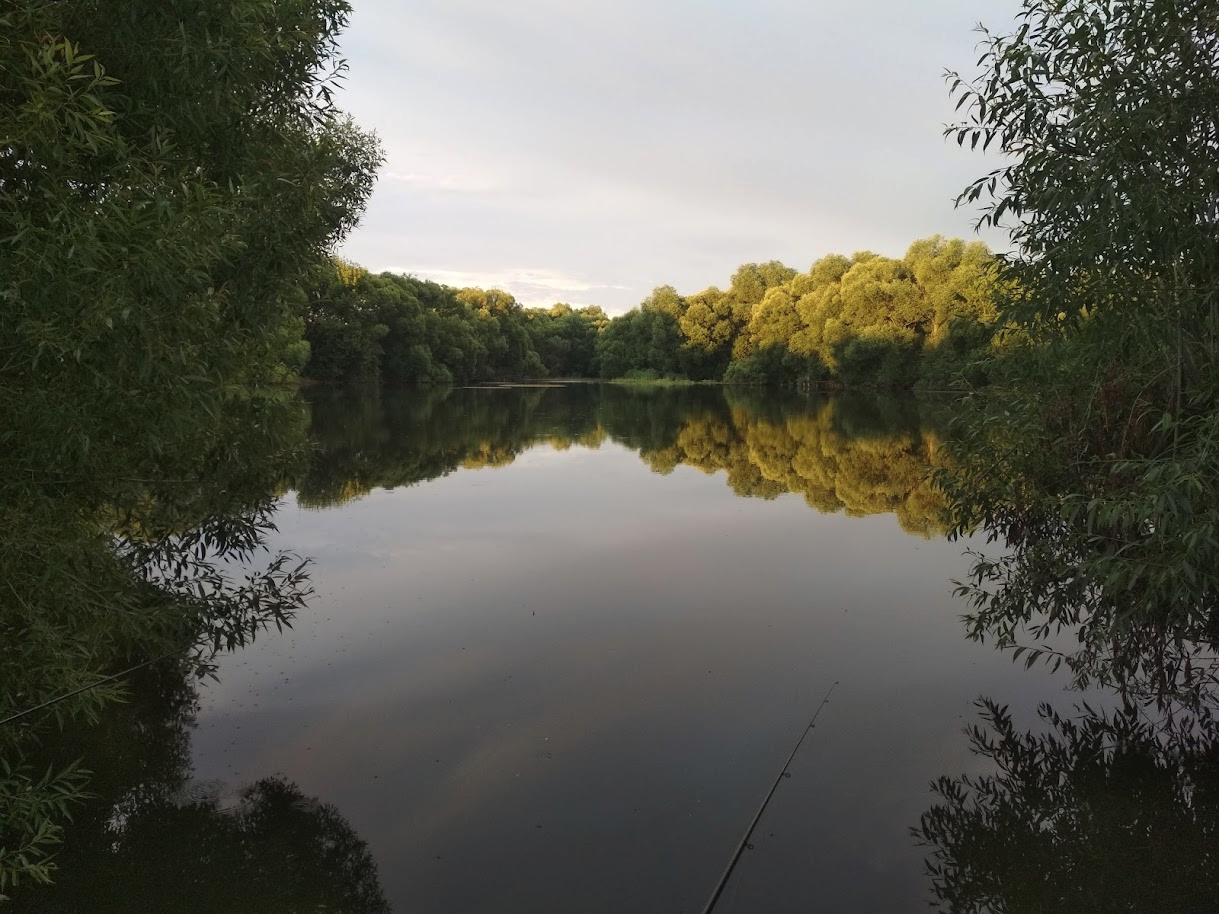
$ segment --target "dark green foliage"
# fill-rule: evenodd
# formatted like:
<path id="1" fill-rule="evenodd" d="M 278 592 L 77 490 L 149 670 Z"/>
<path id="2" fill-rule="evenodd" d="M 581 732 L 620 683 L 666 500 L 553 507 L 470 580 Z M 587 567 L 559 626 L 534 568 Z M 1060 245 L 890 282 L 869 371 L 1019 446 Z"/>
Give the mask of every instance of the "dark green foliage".
<path id="1" fill-rule="evenodd" d="M 555 378 L 586 378 L 598 376 L 597 347 L 598 334 L 610 323 L 601 308 L 593 306 L 575 309 L 565 304 L 557 304 L 549 309 L 527 309 L 528 329 L 534 348 L 545 367 L 547 376 Z"/>
<path id="2" fill-rule="evenodd" d="M 677 321 L 669 314 L 663 311 L 645 308 L 633 310 L 612 320 L 597 339 L 597 356 L 601 378 L 629 377 L 635 371 L 635 377 L 668 378 L 680 376 L 680 361 L 681 333 Z"/>
<path id="3" fill-rule="evenodd" d="M 983 725 L 969 728 L 974 751 L 990 762 L 995 774 L 939 779 L 933 786 L 938 800 L 912 831 L 919 842 L 935 847 L 927 866 L 938 906 L 955 914 L 1012 914 L 1029 911 L 1114 912 L 1201 912 L 1219 909 L 1219 770 L 1215 763 L 1219 734 L 1211 715 L 1144 713 L 1135 708 L 1104 713 L 1086 706 L 1068 718 L 1043 705 L 1039 712 L 1047 732 L 1020 733 L 1006 708 L 987 700 L 979 703 Z"/>
<path id="4" fill-rule="evenodd" d="M 1025 624 L 1041 635 L 1061 624 L 1076 627 L 1083 641 L 1102 643 L 1142 623 L 1168 626 L 1189 638 L 1212 634 L 1219 609 L 1219 421 L 1214 308 L 1219 245 L 1211 208 L 1219 193 L 1213 126 L 1219 116 L 1219 34 L 1211 5 L 1199 0 L 1107 3 L 1026 1 L 1015 36 L 987 36 L 986 76 L 973 86 L 953 77 L 970 119 L 956 135 L 998 145 L 1013 161 L 966 190 L 963 201 L 988 200 L 983 219 L 994 223 L 1010 212 L 1020 217 L 1012 233 L 1021 250 L 1001 262 L 1001 301 L 1012 339 L 1003 374 L 1006 396 L 981 400 L 962 429 L 956 472 L 944 478 L 962 531 L 984 526 L 1010 548 L 1003 561 L 979 560 L 971 586 L 976 631 L 996 631 L 1009 642 Z"/>
<path id="5" fill-rule="evenodd" d="M 881 387 L 904 388 L 912 387 L 917 379 L 917 363 L 919 351 L 916 343 L 875 336 L 860 336 L 840 340 L 834 348 L 834 357 L 838 367 L 838 378 L 848 387 L 864 386 L 871 383 Z"/>
<path id="6" fill-rule="evenodd" d="M 455 289 L 413 277 L 390 273 L 375 275 L 337 260 L 330 268 L 321 271 L 308 299 L 305 315 L 305 334 L 311 353 L 303 374 L 314 380 L 330 382 L 375 382 L 437 384 L 559 376 L 587 376 L 595 372 L 595 338 L 607 319 L 599 308 L 574 309 L 562 304 L 549 309 L 522 309 L 509 294 L 499 290 Z"/>
<path id="7" fill-rule="evenodd" d="M 914 832 L 934 849 L 928 866 L 939 905 L 952 912 L 1081 911 L 1210 911 L 1219 908 L 1216 801 L 1219 791 L 1215 647 L 1219 639 L 1219 363 L 1216 359 L 1219 171 L 1214 125 L 1219 119 L 1219 27 L 1211 0 L 1024 0 L 1013 35 L 984 32 L 983 74 L 975 82 L 949 75 L 967 119 L 949 132 L 960 144 L 996 148 L 1007 163 L 969 186 L 960 202 L 980 204 L 983 224 L 1009 224 L 1018 250 L 999 262 L 998 296 L 1007 357 L 991 366 L 997 391 L 969 398 L 951 447 L 953 459 L 939 477 L 958 534 L 983 529 L 994 546 L 976 554 L 970 578 L 957 589 L 969 602 L 968 633 L 1008 649 L 1019 662 L 1064 667 L 1077 687 L 1109 687 L 1120 697 L 1120 709 L 1104 711 L 1085 705 L 1071 719 L 1042 708 L 1043 732 L 1020 733 L 1005 709 L 988 701 L 970 738 L 997 771 L 982 777 L 943 778 L 934 786 L 939 799 Z"/>
<path id="8" fill-rule="evenodd" d="M 173 437 L 175 417 L 192 408 L 213 409 L 226 384 L 277 380 L 302 353 L 292 337 L 300 279 L 352 225 L 370 189 L 379 154 L 376 145 L 329 106 L 337 34 L 346 21 L 347 6 L 338 0 L 286 4 L 145 2 L 124 5 L 84 1 L 18 4 L 0 15 L 0 239 L 0 360 L 7 429 L 21 428 L 24 440 L 48 446 L 32 457 L 39 470 L 74 475 L 82 465 L 96 471 L 88 452 L 110 436 L 140 437 L 152 451 Z M 122 412 L 134 421 L 122 424 L 105 406 L 120 398 L 135 407 Z"/>
<path id="9" fill-rule="evenodd" d="M 64 825 L 72 820 L 72 809 L 86 796 L 85 789 L 90 773 L 74 762 L 57 771 L 52 765 L 39 774 L 26 764 L 15 768 L 6 760 L 0 759 L 0 796 L 4 797 L 0 810 L 0 833 L 4 836 L 5 846 L 0 849 L 0 904 L 7 900 L 5 893 L 26 882 L 48 883 L 56 866 L 52 851 L 62 844 Z"/>
<path id="10" fill-rule="evenodd" d="M 333 108 L 337 39 L 350 10 L 343 1 L 143 0 L 124 4 L 87 0 L 41 0 L 0 9 L 0 559 L 0 717 L 8 717 L 162 652 L 194 653 L 200 664 L 211 650 L 241 644 L 267 624 L 282 624 L 309 592 L 302 564 L 280 556 L 242 581 L 233 572 L 254 556 L 281 471 L 257 469 L 255 455 L 292 459 L 301 416 L 292 406 L 254 390 L 287 379 L 305 358 L 300 315 L 302 281 L 356 222 L 380 159 L 378 144 Z M 0 793 L 0 883 L 49 876 L 44 850 L 58 839 L 63 802 L 81 796 L 80 772 L 66 759 L 48 769 L 32 762 L 44 730 L 95 715 L 122 691 L 110 682 L 3 726 L 4 788 Z"/>
<path id="11" fill-rule="evenodd" d="M 814 355 L 804 358 L 792 353 L 784 344 L 770 343 L 754 350 L 747 358 L 730 363 L 723 377 L 725 384 L 760 385 L 775 385 L 789 387 L 806 386 L 826 380 L 827 373 L 818 356 Z"/>
<path id="12" fill-rule="evenodd" d="M 944 334 L 934 342 L 925 342 L 920 353 L 919 386 L 932 390 L 944 391 L 963 386 L 967 389 L 984 387 L 992 380 L 1005 358 L 1004 350 L 994 345 L 994 325 L 966 318 L 950 321 Z"/>
<path id="13" fill-rule="evenodd" d="M 1074 721 L 1043 710 L 1047 734 L 1019 734 L 1003 709 L 989 703 L 974 745 L 999 766 L 996 776 L 939 781 L 940 804 L 925 816 L 917 833 L 936 847 L 931 870 L 938 898 L 950 911 L 1210 911 L 1219 906 L 1216 831 L 1215 645 L 1219 639 L 1219 362 L 1216 358 L 1219 170 L 1214 125 L 1219 119 L 1219 23 L 1210 0 L 1025 0 L 1013 35 L 985 33 L 984 74 L 974 82 L 950 76 L 968 119 L 950 132 L 960 143 L 998 148 L 1008 163 L 969 186 L 961 202 L 981 204 L 984 224 L 1009 223 L 1019 249 L 999 263 L 998 296 L 1008 357 L 994 365 L 999 392 L 970 398 L 952 447 L 954 460 L 940 476 L 958 534 L 983 529 L 994 546 L 976 555 L 970 579 L 958 589 L 970 602 L 969 633 L 1011 650 L 1014 659 L 1066 668 L 1077 686 L 1109 686 L 1121 697 L 1121 711 L 1100 712 L 1086 706 Z"/>

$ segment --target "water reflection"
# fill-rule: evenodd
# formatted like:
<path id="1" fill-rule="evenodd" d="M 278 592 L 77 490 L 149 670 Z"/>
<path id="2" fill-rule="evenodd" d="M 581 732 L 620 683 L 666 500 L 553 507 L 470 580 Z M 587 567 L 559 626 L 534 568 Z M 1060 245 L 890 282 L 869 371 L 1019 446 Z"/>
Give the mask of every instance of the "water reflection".
<path id="1" fill-rule="evenodd" d="M 45 468 L 6 475 L 0 500 L 0 669 L 0 748 L 3 765 L 0 775 L 0 894 L 13 894 L 26 910 L 87 911 L 144 909 L 160 879 L 175 902 L 158 909 L 183 910 L 181 898 L 214 894 L 182 888 L 184 872 L 222 887 L 245 875 L 252 892 L 273 876 L 284 885 L 266 892 L 269 897 L 300 880 L 291 867 L 277 874 L 269 845 L 286 840 L 285 859 L 320 874 L 317 886 L 351 864 L 356 840 L 332 808 L 307 803 L 285 782 L 261 782 L 244 791 L 237 815 L 220 816 L 212 803 L 170 801 L 188 783 L 190 724 L 199 678 L 214 671 L 219 653 L 247 646 L 267 627 L 283 628 L 304 605 L 311 591 L 306 562 L 290 553 L 267 554 L 263 544 L 274 523 L 277 500 L 307 455 L 304 410 L 294 396 L 232 400 L 222 413 L 179 419 L 175 441 L 164 441 L 156 454 L 130 452 L 121 438 L 101 442 L 94 466 L 109 469 L 79 479 Z M 229 853 L 206 875 L 198 869 L 209 845 Z M 163 860 L 177 852 L 179 867 L 151 865 L 152 847 Z M 31 886 L 54 879 L 55 887 Z"/>
<path id="2" fill-rule="evenodd" d="M 973 748 L 994 766 L 995 775 L 943 777 L 933 785 L 938 801 L 921 819 L 914 836 L 934 848 L 927 864 L 934 896 L 942 909 L 953 912 L 1091 911 L 1207 912 L 1219 910 L 1219 730 L 1211 707 L 1145 715 L 1139 706 L 1102 710 L 1084 704 L 1064 714 L 1043 703 L 1038 712 L 1044 729 L 1026 731 L 1014 724 L 1007 709 L 987 700 L 980 702 L 982 723 L 971 728 Z"/>
<path id="3" fill-rule="evenodd" d="M 663 474 L 687 465 L 710 474 L 725 471 L 730 489 L 739 496 L 769 499 L 795 492 L 817 511 L 862 516 L 892 512 L 906 531 L 927 537 L 945 532 L 944 503 L 929 481 L 927 469 L 940 463 L 944 404 L 874 393 L 813 398 L 717 387 L 657 388 L 604 385 L 575 385 L 564 388 L 472 389 L 354 393 L 329 390 L 310 391 L 311 432 L 319 448 L 298 488 L 299 503 L 318 508 L 342 505 L 377 488 L 390 489 L 444 476 L 458 468 L 502 467 L 533 446 L 596 448 L 608 440 L 633 448 L 653 471 Z"/>
<path id="4" fill-rule="evenodd" d="M 1084 497 L 1010 469 L 1027 459 L 1028 442 L 992 431 L 996 441 L 958 443 L 954 470 L 944 479 L 962 517 L 979 523 L 995 548 L 973 554 L 972 573 L 957 591 L 966 601 L 965 631 L 972 640 L 986 641 L 1034 674 L 1046 667 L 1068 673 L 1074 699 L 1039 705 L 1033 725 L 1016 723 L 1026 703 L 978 699 L 978 722 L 968 728 L 971 746 L 989 764 L 984 774 L 939 777 L 933 785 L 936 800 L 911 833 L 931 850 L 926 864 L 936 907 L 957 914 L 1028 911 L 1110 911 L 1207 912 L 1219 910 L 1219 662 L 1212 576 L 1172 572 L 1176 558 L 1194 547 L 1186 523 L 1165 524 L 1163 502 L 1128 500 L 1101 487 Z"/>
<path id="5" fill-rule="evenodd" d="M 1039 726 L 1027 729 L 1014 724 L 1010 710 L 991 699 L 978 700 L 980 722 L 968 730 L 975 751 L 991 763 L 993 774 L 939 778 L 933 787 L 938 798 L 912 833 L 932 850 L 927 866 L 938 905 L 949 912 L 997 912 L 1030 910 L 1199 912 L 1219 910 L 1219 658 L 1212 643 L 1191 641 L 1153 626 L 1136 626 L 1108 651 L 1097 651 L 1093 645 L 1057 656 L 1071 666 L 1077 683 L 1089 686 L 1089 696 L 1063 709 L 1044 703 L 1038 708 Z"/>
<path id="6" fill-rule="evenodd" d="M 133 479 L 98 483 L 92 500 L 56 493 L 58 541 L 25 549 L 17 587 L 39 610 L 5 606 L 3 707 L 19 710 L 163 654 L 162 660 L 5 727 L 3 752 L 30 778 L 83 757 L 93 798 L 71 807 L 52 887 L 20 887 L 16 898 L 33 911 L 215 910 L 347 910 L 426 909 L 501 910 L 508 892 L 527 910 L 685 910 L 703 902 L 774 766 L 808 715 L 803 699 L 838 678 L 845 684 L 823 724 L 835 737 L 809 750 L 781 808 L 777 843 L 742 869 L 734 910 L 786 909 L 815 880 L 824 899 L 858 899 L 863 884 L 877 910 L 915 896 L 920 857 L 904 835 L 955 726 L 961 682 L 1006 682 L 1007 668 L 981 672 L 942 610 L 949 545 L 911 539 L 885 518 L 845 523 L 845 516 L 894 515 L 906 531 L 932 537 L 944 530 L 943 506 L 925 481 L 925 467 L 943 462 L 941 406 L 874 395 L 808 399 L 708 388 L 573 387 L 355 393 L 315 390 L 235 414 Z M 258 552 L 272 536 L 317 559 L 327 582 L 285 637 L 250 639 L 267 625 L 286 622 L 310 594 L 310 568 Z M 39 588 L 37 575 L 77 562 L 86 587 Z M 815 847 L 820 865 L 789 864 Z M 221 681 L 203 692 L 199 676 L 211 670 Z M 869 866 L 887 878 L 861 880 Z M 40 820 L 65 824 L 55 809 Z"/>
<path id="7" fill-rule="evenodd" d="M 85 758 L 92 771 L 89 788 L 92 799 L 74 812 L 50 885 L 21 888 L 14 894 L 21 910 L 62 914 L 126 914 L 133 911 L 211 912 L 220 911 L 296 912 L 329 911 L 375 914 L 390 911 L 381 891 L 377 869 L 367 846 L 335 807 L 303 793 L 295 783 L 272 775 L 240 788 L 217 781 L 198 782 L 191 774 L 191 738 L 197 704 L 194 669 L 178 658 L 145 668 L 134 674 L 127 700 L 107 709 L 98 726 L 68 728 L 46 752 Z"/>
<path id="8" fill-rule="evenodd" d="M 983 669 L 959 637 L 945 591 L 957 548 L 906 536 L 897 523 L 924 534 L 943 528 L 923 470 L 941 455 L 936 404 L 871 395 L 830 399 L 694 388 L 573 387 L 357 393 L 308 390 L 315 451 L 284 524 L 284 536 L 318 558 L 320 611 L 288 640 L 262 646 L 228 668 L 198 735 L 196 765 L 203 774 L 280 770 L 332 798 L 351 815 L 382 861 L 386 895 L 402 910 L 699 910 L 770 779 L 830 681 L 845 685 L 773 815 L 786 818 L 762 839 L 722 910 L 788 910 L 813 883 L 828 909 L 886 909 L 920 897 L 921 855 L 905 834 L 941 758 L 965 742 L 952 736 L 978 682 L 1005 681 L 1009 668 Z"/>

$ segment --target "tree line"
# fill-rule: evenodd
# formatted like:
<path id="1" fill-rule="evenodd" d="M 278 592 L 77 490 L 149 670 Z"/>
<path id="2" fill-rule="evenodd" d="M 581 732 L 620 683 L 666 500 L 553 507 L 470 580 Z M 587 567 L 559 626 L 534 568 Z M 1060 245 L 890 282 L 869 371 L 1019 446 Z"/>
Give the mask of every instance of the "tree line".
<path id="1" fill-rule="evenodd" d="M 599 343 L 601 377 L 682 377 L 739 383 L 824 384 L 902 388 L 946 386 L 960 376 L 984 384 L 995 316 L 991 301 L 992 256 L 985 245 L 935 237 L 914 242 L 901 260 L 866 252 L 823 257 L 804 274 L 775 261 L 740 266 L 726 291 L 713 287 L 686 297 L 670 286 L 660 287 L 636 309 L 610 323 Z"/>
<path id="2" fill-rule="evenodd" d="M 374 382 L 442 384 L 543 377 L 586 377 L 594 374 L 597 335 L 609 320 L 599 307 L 574 308 L 560 303 L 548 309 L 524 309 L 507 291 L 468 288 L 459 290 L 421 279 L 390 273 L 375 274 L 337 259 L 317 274 L 304 306 L 304 336 L 310 351 L 303 373 L 312 380 L 331 382 Z"/>
<path id="3" fill-rule="evenodd" d="M 804 274 L 775 261 L 740 266 L 726 291 L 713 286 L 687 297 L 664 285 L 628 313 L 609 319 L 600 307 L 523 308 L 504 290 L 455 289 L 413 277 L 387 273 L 376 275 L 340 260 L 315 278 L 304 313 L 304 337 L 310 347 L 304 375 L 318 381 L 383 381 L 427 384 L 529 378 L 669 379 L 757 384 L 947 388 L 963 380 L 975 387 L 988 382 L 997 351 L 994 340 L 993 257 L 984 244 L 936 236 L 915 242 L 900 260 L 868 252 L 823 257 Z"/>

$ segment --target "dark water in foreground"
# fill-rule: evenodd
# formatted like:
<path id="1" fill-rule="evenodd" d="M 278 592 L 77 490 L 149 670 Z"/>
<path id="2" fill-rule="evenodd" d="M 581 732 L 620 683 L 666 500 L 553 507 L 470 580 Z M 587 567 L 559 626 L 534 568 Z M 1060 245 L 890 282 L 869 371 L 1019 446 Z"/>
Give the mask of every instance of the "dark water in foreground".
<path id="1" fill-rule="evenodd" d="M 126 715 L 153 704 L 179 723 L 136 728 L 146 750 L 116 797 L 97 787 L 111 834 L 123 831 L 123 799 L 164 777 L 174 793 L 161 820 L 141 824 L 131 906 L 106 879 L 108 839 L 77 836 L 54 886 L 29 897 L 43 910 L 235 910 L 207 900 L 222 880 L 251 880 L 241 910 L 310 910 L 325 886 L 356 886 L 327 910 L 385 910 L 404 912 L 701 912 L 764 795 L 820 702 L 834 688 L 715 911 L 897 911 L 924 908 L 931 886 L 910 829 L 932 802 L 932 779 L 987 770 L 962 733 L 981 694 L 1010 702 L 1022 724 L 1040 699 L 1063 703 L 1063 681 L 965 639 L 950 587 L 968 569 L 962 544 L 945 541 L 937 499 L 921 476 L 939 452 L 943 405 L 871 396 L 832 399 L 740 395 L 720 390 L 577 387 L 355 394 L 309 391 L 313 457 L 285 492 L 272 545 L 311 557 L 314 597 L 290 629 L 219 658 L 216 678 L 175 699 L 146 681 Z M 309 871 L 271 865 L 299 841 L 324 849 Z M 116 724 L 98 742 L 111 748 L 131 735 Z"/>

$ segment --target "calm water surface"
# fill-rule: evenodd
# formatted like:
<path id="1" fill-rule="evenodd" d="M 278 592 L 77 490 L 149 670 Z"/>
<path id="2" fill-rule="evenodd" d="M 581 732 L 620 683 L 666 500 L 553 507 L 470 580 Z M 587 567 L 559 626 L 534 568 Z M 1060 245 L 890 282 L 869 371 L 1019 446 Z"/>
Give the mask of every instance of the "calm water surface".
<path id="1" fill-rule="evenodd" d="M 700 911 L 765 793 L 824 695 L 838 683 L 716 910 L 893 910 L 914 908 L 928 896 L 921 858 L 907 831 L 929 803 L 930 780 L 976 767 L 961 731 L 979 694 L 1052 695 L 1060 686 L 1022 673 L 1007 658 L 963 639 L 949 581 L 966 570 L 961 547 L 936 536 L 935 498 L 918 480 L 937 438 L 915 401 L 725 398 L 720 391 L 631 390 L 462 389 L 420 404 L 411 392 L 366 399 L 320 394 L 313 401 L 314 431 L 325 459 L 279 515 L 280 544 L 314 558 L 317 599 L 292 630 L 228 658 L 204 694 L 193 746 L 196 777 L 239 785 L 278 772 L 339 809 L 374 852 L 385 894 L 397 911 Z"/>
<path id="2" fill-rule="evenodd" d="M 200 686 L 189 747 L 191 783 L 223 808 L 246 785 L 275 776 L 336 812 L 369 848 L 388 905 L 397 912 L 701 912 L 765 794 L 828 691 L 832 693 L 766 812 L 716 911 L 899 911 L 920 909 L 930 897 L 923 856 L 908 831 L 933 801 L 928 784 L 939 775 L 985 770 L 962 733 L 983 693 L 1031 711 L 1040 699 L 1062 700 L 1062 679 L 1027 673 L 1009 658 L 965 639 L 950 584 L 967 571 L 962 544 L 945 541 L 937 498 L 922 479 L 926 465 L 937 461 L 943 404 L 872 396 L 836 398 L 743 394 L 717 389 L 639 389 L 584 385 L 367 394 L 309 391 L 312 460 L 284 497 L 272 546 L 312 557 L 315 596 L 289 629 L 220 659 L 216 680 Z"/>

